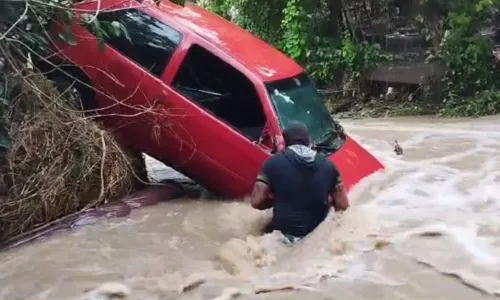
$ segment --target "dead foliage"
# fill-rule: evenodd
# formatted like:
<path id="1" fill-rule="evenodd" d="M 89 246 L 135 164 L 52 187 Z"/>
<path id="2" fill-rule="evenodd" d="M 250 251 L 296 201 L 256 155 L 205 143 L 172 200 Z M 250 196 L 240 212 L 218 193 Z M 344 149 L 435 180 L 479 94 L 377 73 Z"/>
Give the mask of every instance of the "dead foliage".
<path id="1" fill-rule="evenodd" d="M 13 101 L 10 105 L 8 133 L 12 139 L 12 146 L 1 159 L 0 164 L 1 183 L 0 196 L 0 242 L 83 209 L 93 207 L 116 197 L 123 196 L 131 190 L 134 177 L 129 158 L 118 146 L 112 136 L 91 119 L 87 118 L 62 97 L 48 80 L 42 75 L 29 74 L 21 81 Z"/>

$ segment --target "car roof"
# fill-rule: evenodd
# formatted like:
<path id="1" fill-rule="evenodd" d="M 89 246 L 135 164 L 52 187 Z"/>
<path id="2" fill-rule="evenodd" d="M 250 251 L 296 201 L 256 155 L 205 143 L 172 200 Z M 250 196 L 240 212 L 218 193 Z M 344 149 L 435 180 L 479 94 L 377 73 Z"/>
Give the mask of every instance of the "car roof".
<path id="1" fill-rule="evenodd" d="M 162 1 L 160 5 L 155 8 L 165 16 L 167 20 L 173 19 L 187 31 L 197 35 L 224 52 L 246 67 L 247 69 L 264 82 L 269 82 L 291 77 L 303 72 L 303 68 L 280 51 L 238 26 L 213 13 L 202 8 L 192 3 L 187 3 L 183 6 L 178 5 L 168 1 Z"/>
<path id="2" fill-rule="evenodd" d="M 192 3 L 187 3 L 183 6 L 178 5 L 168 1 L 163 1 L 159 6 L 159 10 L 169 17 L 173 18 L 187 29 L 201 37 L 226 53 L 242 64 L 261 80 L 267 82 L 291 77 L 303 72 L 302 68 L 290 58 L 275 48 L 255 36 L 249 32 L 219 16 Z"/>

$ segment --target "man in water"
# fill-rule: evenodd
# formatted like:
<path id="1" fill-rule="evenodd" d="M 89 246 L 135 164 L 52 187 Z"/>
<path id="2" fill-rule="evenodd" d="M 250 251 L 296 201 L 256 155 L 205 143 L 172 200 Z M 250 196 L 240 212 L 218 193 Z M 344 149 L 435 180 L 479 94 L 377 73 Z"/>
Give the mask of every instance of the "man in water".
<path id="1" fill-rule="evenodd" d="M 294 122 L 283 132 L 286 148 L 282 153 L 274 155 L 265 162 L 262 170 L 256 180 L 250 199 L 252 207 L 261 210 L 274 208 L 272 224 L 274 230 L 281 231 L 290 243 L 295 243 L 311 232 L 325 219 L 331 206 L 338 210 L 344 210 L 348 208 L 349 202 L 344 189 L 341 176 L 335 165 L 324 156 L 312 149 L 308 128 L 302 123 Z M 274 199 L 270 199 L 272 194 L 274 195 Z"/>

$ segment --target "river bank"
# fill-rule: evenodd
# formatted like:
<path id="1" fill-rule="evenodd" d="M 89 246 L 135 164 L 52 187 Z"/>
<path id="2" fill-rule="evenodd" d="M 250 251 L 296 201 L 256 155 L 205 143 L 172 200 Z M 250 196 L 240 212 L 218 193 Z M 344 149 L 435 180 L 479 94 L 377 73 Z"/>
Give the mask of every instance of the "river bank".
<path id="1" fill-rule="evenodd" d="M 327 98 L 325 103 L 328 109 L 336 119 L 388 118 L 389 117 L 416 116 L 449 118 L 462 117 L 478 117 L 492 115 L 500 113 L 500 102 L 494 98 L 479 98 L 476 100 L 471 99 L 462 101 L 453 105 L 447 105 L 445 100 L 424 101 L 421 99 L 417 99 L 410 94 L 400 94 L 394 92 L 391 94 L 382 95 L 379 97 L 364 97 L 358 96 L 354 97 L 344 96 L 337 98 Z"/>
<path id="2" fill-rule="evenodd" d="M 401 117 L 404 116 L 441 116 L 441 107 L 437 105 L 420 103 L 411 101 L 402 101 L 399 99 L 391 100 L 377 99 L 373 99 L 366 102 L 357 101 L 346 106 L 340 101 L 336 103 L 333 101 L 327 106 L 336 119 L 351 119 L 374 118 Z"/>

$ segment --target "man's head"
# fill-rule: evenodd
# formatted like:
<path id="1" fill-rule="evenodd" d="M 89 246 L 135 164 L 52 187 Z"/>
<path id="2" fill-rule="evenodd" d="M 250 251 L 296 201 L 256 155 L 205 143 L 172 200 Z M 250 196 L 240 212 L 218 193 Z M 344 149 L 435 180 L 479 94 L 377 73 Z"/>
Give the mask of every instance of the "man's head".
<path id="1" fill-rule="evenodd" d="M 310 146 L 310 138 L 309 131 L 306 125 L 297 121 L 295 121 L 290 123 L 288 127 L 284 130 L 283 135 L 286 147 L 290 146 L 300 144 L 298 145 Z"/>

